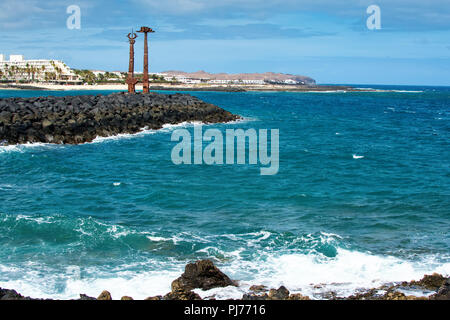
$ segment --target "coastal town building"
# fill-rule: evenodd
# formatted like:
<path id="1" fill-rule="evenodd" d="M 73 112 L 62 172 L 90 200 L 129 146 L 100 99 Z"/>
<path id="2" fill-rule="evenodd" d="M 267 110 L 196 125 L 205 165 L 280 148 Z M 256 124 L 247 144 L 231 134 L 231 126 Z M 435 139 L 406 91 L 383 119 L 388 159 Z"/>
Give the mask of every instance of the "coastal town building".
<path id="1" fill-rule="evenodd" d="M 110 81 L 125 79 L 124 73 L 119 71 L 113 71 L 93 70 L 89 70 L 98 78 L 103 77 L 105 80 Z"/>
<path id="2" fill-rule="evenodd" d="M 231 80 L 224 80 L 216 79 L 212 79 L 207 82 L 210 84 L 230 84 L 234 82 Z"/>
<path id="3" fill-rule="evenodd" d="M 6 55 L 0 54 L 0 80 L 7 81 L 32 81 L 65 84 L 79 84 L 83 82 L 80 79 L 74 72 L 74 71 L 63 62 L 58 60 L 47 60 L 43 59 L 33 60 L 26 60 L 23 55 L 10 55 L 8 61 L 5 56 Z"/>
<path id="4" fill-rule="evenodd" d="M 306 79 L 306 77 L 292 75 L 278 74 L 273 73 L 257 74 L 212 74 L 201 71 L 193 73 L 170 71 L 166 72 L 168 73 L 161 73 L 161 75 L 166 81 L 187 84 L 198 84 L 200 83 L 214 85 L 265 85 L 269 84 L 276 85 L 304 85 L 307 83 L 302 79 L 305 79 L 311 83 L 313 83 L 314 79 Z"/>
<path id="5" fill-rule="evenodd" d="M 181 75 L 169 76 L 171 75 L 164 75 L 165 80 L 169 81 L 173 81 L 174 79 L 177 83 L 178 82 L 185 84 L 198 84 L 202 82 L 204 80 L 202 79 L 188 77 Z"/>
<path id="6" fill-rule="evenodd" d="M 249 80 L 243 80 L 241 81 L 245 84 L 254 84 L 261 85 L 265 84 L 265 80 L 259 80 L 251 79 Z"/>

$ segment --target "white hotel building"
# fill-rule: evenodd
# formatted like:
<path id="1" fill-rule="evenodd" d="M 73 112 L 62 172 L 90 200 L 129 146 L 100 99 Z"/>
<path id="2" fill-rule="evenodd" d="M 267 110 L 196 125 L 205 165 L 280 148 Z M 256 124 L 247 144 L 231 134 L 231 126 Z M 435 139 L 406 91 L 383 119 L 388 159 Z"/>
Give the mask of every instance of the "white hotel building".
<path id="1" fill-rule="evenodd" d="M 0 80 L 25 81 L 33 80 L 37 81 L 59 83 L 64 83 L 77 84 L 82 83 L 79 77 L 75 74 L 71 68 L 61 61 L 57 60 L 25 60 L 24 55 L 10 55 L 9 60 L 6 60 L 5 55 L 0 54 Z"/>

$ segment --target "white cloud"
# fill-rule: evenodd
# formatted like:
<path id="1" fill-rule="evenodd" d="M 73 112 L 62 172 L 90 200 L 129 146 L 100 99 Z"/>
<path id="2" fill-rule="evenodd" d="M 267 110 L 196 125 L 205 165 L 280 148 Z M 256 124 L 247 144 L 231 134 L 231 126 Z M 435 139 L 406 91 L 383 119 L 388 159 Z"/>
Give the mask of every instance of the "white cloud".
<path id="1" fill-rule="evenodd" d="M 315 12 L 344 17 L 349 17 L 363 20 L 366 14 L 365 10 L 369 5 L 376 4 L 381 7 L 383 18 L 393 26 L 401 25 L 415 29 L 422 27 L 427 28 L 450 28 L 450 2 L 446 0 L 350 0 L 343 1 L 337 0 L 216 0 L 131 0 L 135 3 L 148 8 L 150 13 L 178 16 L 185 16 L 193 18 L 200 16 L 206 18 L 223 17 L 250 17 L 263 20 L 276 14 L 281 13 L 308 12 Z"/>

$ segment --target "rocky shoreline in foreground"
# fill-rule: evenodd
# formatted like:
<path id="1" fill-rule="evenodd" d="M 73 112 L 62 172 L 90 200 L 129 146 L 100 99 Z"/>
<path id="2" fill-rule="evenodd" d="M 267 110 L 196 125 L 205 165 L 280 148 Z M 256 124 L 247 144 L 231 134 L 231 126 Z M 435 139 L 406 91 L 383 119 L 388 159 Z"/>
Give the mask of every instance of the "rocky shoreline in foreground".
<path id="1" fill-rule="evenodd" d="M 425 275 L 421 280 L 415 281 L 390 284 L 368 290 L 362 290 L 349 297 L 338 297 L 334 292 L 330 292 L 322 299 L 331 300 L 450 300 L 450 279 L 437 273 L 430 275 Z M 172 282 L 170 292 L 163 296 L 157 296 L 149 297 L 143 300 L 203 300 L 196 292 L 192 291 L 196 289 L 209 290 L 215 288 L 234 286 L 238 286 L 239 282 L 231 279 L 214 265 L 212 261 L 208 260 L 203 260 L 187 264 L 183 274 Z M 242 296 L 241 300 L 312 300 L 310 297 L 297 293 L 292 294 L 283 286 L 277 289 L 270 289 L 262 285 L 255 285 L 249 288 L 249 292 Z M 0 288 L 0 300 L 45 300 L 25 297 L 13 290 Z M 79 300 L 113 300 L 111 293 L 105 290 L 96 298 L 81 294 Z M 420 297 L 406 294 L 400 291 L 409 289 L 433 291 L 434 293 L 426 297 Z M 132 297 L 124 296 L 119 300 L 134 300 Z M 214 296 L 207 298 L 210 300 L 215 300 Z"/>
<path id="2" fill-rule="evenodd" d="M 60 97 L 54 96 L 27 98 L 14 98 L 0 99 L 0 145 L 10 145 L 30 143 L 79 144 L 93 141 L 96 137 L 107 137 L 125 133 L 132 134 L 137 133 L 143 129 L 160 129 L 166 124 L 176 124 L 184 122 L 224 123 L 240 119 L 240 117 L 209 103 L 187 94 L 161 94 L 153 93 L 145 94 L 141 93 L 131 94 L 121 92 L 107 95 L 66 96 Z"/>

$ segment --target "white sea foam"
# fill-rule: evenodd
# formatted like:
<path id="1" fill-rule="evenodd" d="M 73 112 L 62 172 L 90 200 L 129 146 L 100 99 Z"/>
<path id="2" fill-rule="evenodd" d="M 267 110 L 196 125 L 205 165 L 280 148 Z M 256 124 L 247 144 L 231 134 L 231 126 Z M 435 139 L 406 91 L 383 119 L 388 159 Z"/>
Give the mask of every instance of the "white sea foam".
<path id="1" fill-rule="evenodd" d="M 148 129 L 146 128 L 142 128 L 139 132 L 132 134 L 125 133 L 112 136 L 104 137 L 97 137 L 91 142 L 89 143 L 101 143 L 101 142 L 117 140 L 122 139 L 128 139 L 132 138 L 146 135 L 153 134 L 157 132 L 157 130 Z"/>
<path id="2" fill-rule="evenodd" d="M 380 93 L 422 93 L 425 91 L 417 90 L 397 90 L 383 89 L 365 88 L 354 88 L 361 91 L 359 92 L 371 93 L 369 92 Z"/>
<path id="3" fill-rule="evenodd" d="M 262 284 L 272 289 L 284 285 L 293 293 L 300 293 L 318 298 L 325 292 L 334 291 L 340 296 L 349 296 L 359 289 L 372 288 L 388 283 L 420 279 L 426 274 L 436 272 L 446 275 L 450 275 L 450 263 L 438 263 L 430 256 L 418 261 L 409 261 L 390 256 L 381 256 L 338 248 L 336 257 L 330 258 L 322 256 L 303 254 L 270 255 L 266 261 L 257 260 L 245 261 L 241 259 L 242 249 L 227 257 L 234 256 L 231 263 L 219 267 L 233 279 L 245 279 L 239 282 L 239 287 L 216 288 L 208 291 L 196 290 L 204 299 L 214 297 L 218 299 L 241 298 L 251 285 Z M 120 266 L 108 271 L 103 268 L 91 268 L 80 272 L 89 274 L 80 279 L 76 273 L 58 274 L 46 272 L 43 280 L 41 272 L 37 272 L 31 267 L 23 272 L 24 276 L 19 280 L 0 281 L 0 287 L 13 288 L 25 295 L 44 298 L 69 299 L 77 298 L 80 292 L 96 297 L 103 290 L 109 290 L 116 300 L 126 294 L 136 299 L 143 299 L 149 296 L 162 295 L 170 291 L 170 283 L 183 272 L 184 263 L 167 261 L 160 264 L 160 270 L 136 272 L 127 270 L 136 266 Z M 64 278 L 65 286 L 63 292 L 54 292 L 54 284 Z M 13 268 L 0 265 L 2 272 L 14 271 Z"/>
<path id="4" fill-rule="evenodd" d="M 243 264 L 236 262 L 231 266 L 221 268 L 235 280 L 243 269 L 255 269 L 253 276 L 246 280 L 240 282 L 239 290 L 228 288 L 211 291 L 197 291 L 203 298 L 219 292 L 219 298 L 236 298 L 237 292 L 244 292 L 253 284 L 263 284 L 270 288 L 277 288 L 282 285 L 286 286 L 291 292 L 303 294 L 319 298 L 321 293 L 335 291 L 341 296 L 348 296 L 352 294 L 358 289 L 374 288 L 387 283 L 420 279 L 426 274 L 436 272 L 446 275 L 450 275 L 450 263 L 440 264 L 434 262 L 432 257 L 427 257 L 420 261 L 412 262 L 389 256 L 380 256 L 343 249 L 339 249 L 336 258 L 318 257 L 313 255 L 293 254 L 287 254 L 279 256 L 271 256 L 266 262 L 258 261 L 251 263 Z"/>
<path id="5" fill-rule="evenodd" d="M 359 155 L 353 154 L 353 159 L 363 159 L 364 157 L 365 156 L 361 156 Z"/>
<path id="6" fill-rule="evenodd" d="M 214 257 L 222 257 L 215 264 L 233 279 L 240 280 L 238 287 L 219 288 L 207 291 L 196 290 L 203 298 L 214 297 L 218 299 L 241 298 L 251 285 L 261 284 L 274 289 L 284 284 L 292 293 L 300 293 L 319 299 L 324 292 L 335 291 L 340 296 L 349 296 L 359 289 L 374 288 L 387 283 L 422 279 L 424 275 L 436 272 L 446 275 L 450 275 L 450 256 L 433 256 L 429 255 L 410 259 L 375 254 L 347 249 L 338 245 L 344 240 L 339 234 L 322 232 L 281 240 L 279 234 L 264 230 L 239 234 L 207 235 L 203 236 L 189 232 L 167 235 L 156 232 L 135 230 L 123 226 L 106 224 L 89 218 L 85 219 L 79 218 L 76 227 L 81 236 L 92 237 L 97 229 L 92 228 L 92 223 L 106 228 L 104 232 L 115 239 L 138 234 L 153 242 L 171 242 L 174 246 L 181 242 L 201 244 L 193 256 Z M 0 287 L 14 289 L 25 295 L 39 298 L 76 299 L 81 292 L 96 297 L 104 290 L 110 291 L 115 299 L 119 299 L 125 294 L 137 299 L 143 299 L 149 296 L 165 294 L 170 291 L 170 283 L 183 272 L 185 264 L 191 260 L 180 261 L 169 257 L 164 260 L 147 258 L 123 264 L 88 267 L 70 265 L 65 267 L 30 262 L 22 266 L 0 263 Z M 35 217 L 20 215 L 15 218 L 40 224 L 58 222 L 60 217 Z M 331 257 L 325 256 L 316 249 L 324 246 L 334 247 L 337 252 Z M 236 245 L 231 249 L 217 245 L 223 239 L 234 241 Z M 306 247 L 312 250 L 290 249 Z"/>
<path id="7" fill-rule="evenodd" d="M 200 121 L 196 121 L 184 122 L 176 124 L 164 124 L 162 128 L 162 129 L 157 130 L 161 132 L 166 132 L 171 131 L 175 129 L 182 128 L 191 127 L 197 125 L 209 126 L 218 125 L 230 125 L 246 123 L 246 122 L 259 121 L 257 118 L 243 117 L 229 122 L 223 123 L 204 123 Z"/>
<path id="8" fill-rule="evenodd" d="M 3 153 L 14 152 L 18 152 L 22 153 L 29 149 L 44 147 L 62 146 L 60 145 L 45 143 L 27 143 L 25 144 L 10 145 L 4 146 L 0 146 L 0 154 Z"/>
<path id="9" fill-rule="evenodd" d="M 197 125 L 207 125 L 200 121 L 192 121 L 190 122 L 183 122 L 176 124 L 164 124 L 161 129 L 158 130 L 161 132 L 169 132 L 176 129 L 190 127 Z"/>
<path id="10" fill-rule="evenodd" d="M 103 290 L 108 290 L 112 295 L 113 299 L 119 299 L 125 295 L 131 296 L 136 299 L 145 299 L 146 297 L 163 294 L 170 292 L 170 285 L 172 281 L 180 275 L 183 271 L 181 267 L 177 270 L 171 270 L 169 271 L 161 270 L 136 274 L 132 272 L 124 271 L 117 272 L 113 276 L 106 274 L 101 270 L 88 270 L 92 273 L 96 273 L 97 277 L 80 278 L 77 274 L 72 272 L 65 274 L 53 274 L 49 273 L 43 278 L 39 272 L 31 271 L 26 271 L 23 277 L 18 280 L 14 280 L 0 281 L 0 287 L 5 288 L 11 288 L 26 296 L 57 299 L 75 299 L 79 298 L 79 294 L 83 293 L 96 298 Z M 64 290 L 61 292 L 55 292 L 54 287 L 56 283 L 61 282 L 61 278 L 65 278 L 64 282 Z M 80 269 L 82 273 L 87 270 Z"/>
<path id="11" fill-rule="evenodd" d="M 325 90 L 323 91 L 301 91 L 297 93 L 347 93 L 350 91 L 344 90 Z"/>
<path id="12" fill-rule="evenodd" d="M 415 90 L 389 90 L 390 92 L 401 93 L 422 93 L 425 91 Z"/>
<path id="13" fill-rule="evenodd" d="M 173 239 L 171 238 L 170 238 L 155 236 L 145 236 L 151 241 L 155 242 L 172 241 L 173 243 Z"/>
<path id="14" fill-rule="evenodd" d="M 25 220 L 34 222 L 38 224 L 49 224 L 53 223 L 53 217 L 49 216 L 43 217 L 36 217 L 25 215 L 20 214 L 15 217 L 15 219 L 16 221 Z"/>
<path id="15" fill-rule="evenodd" d="M 225 123 L 228 124 L 240 124 L 248 122 L 252 122 L 259 121 L 261 120 L 255 117 L 240 117 L 242 118 Z"/>

